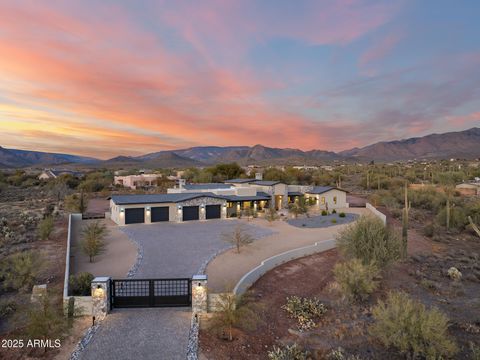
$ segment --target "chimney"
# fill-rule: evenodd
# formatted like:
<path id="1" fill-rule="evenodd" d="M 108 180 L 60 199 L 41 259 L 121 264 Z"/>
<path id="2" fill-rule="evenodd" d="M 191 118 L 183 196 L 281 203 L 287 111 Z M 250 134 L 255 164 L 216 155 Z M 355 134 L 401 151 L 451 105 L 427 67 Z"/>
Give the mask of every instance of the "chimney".
<path id="1" fill-rule="evenodd" d="M 179 179 L 178 182 L 179 188 L 182 189 L 183 189 L 184 186 L 186 182 L 185 179 Z"/>
<path id="2" fill-rule="evenodd" d="M 258 180 L 263 180 L 263 174 L 261 173 L 255 173 L 255 179 Z"/>

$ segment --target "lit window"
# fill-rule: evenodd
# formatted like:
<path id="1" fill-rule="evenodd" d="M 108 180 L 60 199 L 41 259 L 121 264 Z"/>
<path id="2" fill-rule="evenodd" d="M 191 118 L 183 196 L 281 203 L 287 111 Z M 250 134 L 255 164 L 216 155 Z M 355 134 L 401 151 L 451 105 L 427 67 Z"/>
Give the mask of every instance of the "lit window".
<path id="1" fill-rule="evenodd" d="M 336 203 L 337 205 L 337 198 L 335 195 L 333 199 L 335 205 Z"/>
<path id="2" fill-rule="evenodd" d="M 321 200 L 321 204 L 325 204 L 325 197 L 322 197 Z"/>

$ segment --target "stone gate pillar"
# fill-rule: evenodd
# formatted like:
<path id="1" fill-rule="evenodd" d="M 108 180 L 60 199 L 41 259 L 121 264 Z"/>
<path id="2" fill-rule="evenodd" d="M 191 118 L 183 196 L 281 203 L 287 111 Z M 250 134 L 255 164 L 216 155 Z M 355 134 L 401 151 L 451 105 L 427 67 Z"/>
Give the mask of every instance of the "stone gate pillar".
<path id="1" fill-rule="evenodd" d="M 194 275 L 192 278 L 192 284 L 191 282 L 192 290 L 192 309 L 193 313 L 205 313 L 208 311 L 208 307 L 207 300 L 208 302 L 207 281 L 207 275 Z"/>
<path id="2" fill-rule="evenodd" d="M 111 306 L 110 301 L 110 287 L 111 277 L 95 277 L 91 283 L 92 307 L 92 314 L 97 320 L 101 320 L 107 315 L 110 310 Z"/>

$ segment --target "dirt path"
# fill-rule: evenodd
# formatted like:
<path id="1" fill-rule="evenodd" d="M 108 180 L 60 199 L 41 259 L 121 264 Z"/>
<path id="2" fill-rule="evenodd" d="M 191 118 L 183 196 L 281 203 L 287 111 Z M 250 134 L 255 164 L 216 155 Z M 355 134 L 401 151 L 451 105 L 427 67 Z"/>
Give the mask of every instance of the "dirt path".
<path id="1" fill-rule="evenodd" d="M 290 225 L 284 221 L 276 221 L 270 224 L 264 219 L 254 219 L 249 222 L 262 226 L 271 228 L 276 233 L 258 240 L 242 249 L 240 255 L 234 250 L 229 250 L 223 253 L 210 262 L 206 270 L 208 276 L 209 288 L 214 292 L 219 292 L 223 291 L 227 288 L 233 288 L 243 275 L 260 264 L 263 260 L 286 251 L 309 245 L 311 245 L 316 242 L 332 239 L 338 231 L 348 225 L 340 225 L 323 228 L 311 229 L 313 228 L 300 228 Z M 363 214 L 369 211 L 364 208 L 345 209 L 345 211 L 350 213 Z"/>

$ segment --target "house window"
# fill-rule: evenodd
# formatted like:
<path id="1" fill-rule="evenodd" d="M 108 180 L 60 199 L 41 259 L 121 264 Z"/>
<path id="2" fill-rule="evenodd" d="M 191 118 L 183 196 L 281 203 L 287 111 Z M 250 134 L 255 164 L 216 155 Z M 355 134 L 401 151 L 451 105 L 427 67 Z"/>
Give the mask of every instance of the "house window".
<path id="1" fill-rule="evenodd" d="M 337 204 L 337 198 L 335 195 L 333 198 L 334 204 Z"/>
<path id="2" fill-rule="evenodd" d="M 321 204 L 325 204 L 325 197 L 322 197 L 321 200 Z"/>

